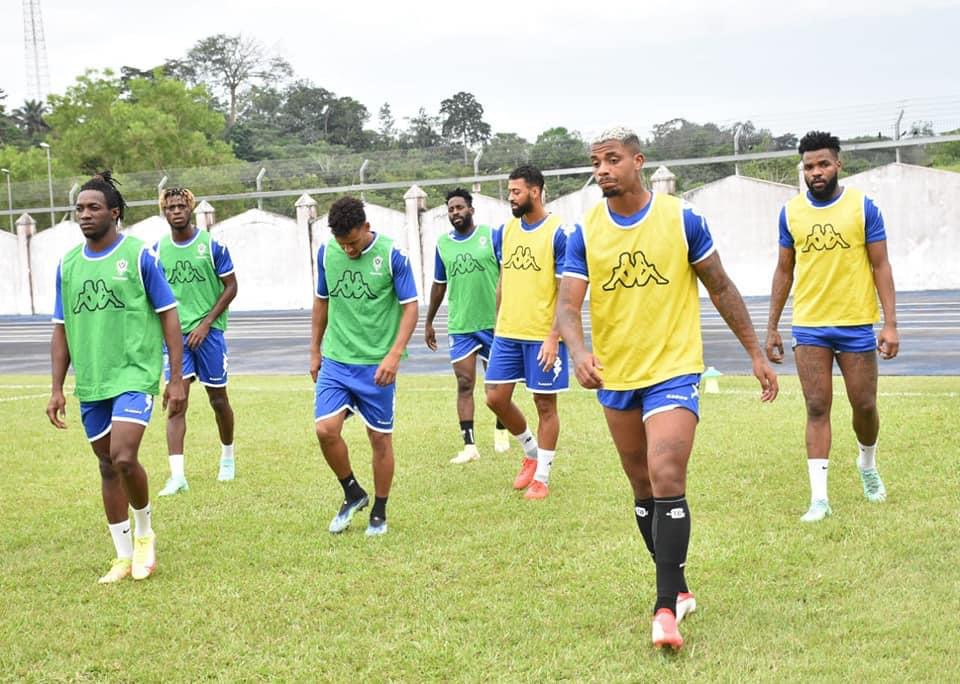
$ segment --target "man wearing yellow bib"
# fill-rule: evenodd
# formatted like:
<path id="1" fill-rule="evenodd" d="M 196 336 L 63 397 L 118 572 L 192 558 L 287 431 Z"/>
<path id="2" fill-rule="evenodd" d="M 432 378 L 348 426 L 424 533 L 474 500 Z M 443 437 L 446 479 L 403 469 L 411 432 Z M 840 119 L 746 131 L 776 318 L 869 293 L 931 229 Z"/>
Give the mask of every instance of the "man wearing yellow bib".
<path id="1" fill-rule="evenodd" d="M 879 426 L 877 407 L 877 350 L 883 359 L 892 359 L 899 351 L 892 270 L 888 260 L 884 222 L 881 213 L 871 199 L 858 190 L 838 185 L 838 176 L 842 166 L 839 139 L 827 132 L 812 131 L 801 139 L 799 146 L 807 192 L 785 204 L 779 217 L 779 257 L 773 280 L 766 343 L 767 358 L 780 364 L 785 350 L 777 326 L 795 278 L 792 330 L 797 369 L 806 403 L 806 445 L 811 493 L 810 507 L 800 520 L 815 523 L 832 514 L 827 495 L 828 458 L 831 445 L 832 372 L 834 356 L 842 374 L 853 413 L 853 426 L 859 448 L 858 469 L 866 499 L 877 504 L 886 500 L 886 491 L 876 467 L 876 449 Z M 872 326 L 879 321 L 878 296 L 884 313 L 884 326 L 877 337 Z"/>
<path id="2" fill-rule="evenodd" d="M 569 346 L 577 379 L 586 389 L 597 389 L 608 427 L 633 491 L 636 523 L 655 563 L 657 595 L 652 626 L 653 646 L 679 648 L 684 644 L 676 624 L 697 607 L 683 575 L 691 529 L 689 508 L 685 498 L 687 466 L 699 417 L 698 386 L 703 360 L 697 277 L 705 284 L 714 305 L 751 357 L 753 373 L 763 386 L 761 400 L 774 400 L 778 389 L 776 375 L 765 360 L 742 298 L 721 264 L 704 218 L 679 198 L 647 191 L 641 177 L 644 160 L 637 134 L 622 126 L 605 130 L 590 146 L 594 175 L 605 199 L 587 212 L 568 238 L 557 315 L 560 331 Z M 589 284 L 593 352 L 585 344 L 580 310 Z"/>
<path id="3" fill-rule="evenodd" d="M 568 389 L 567 351 L 554 324 L 559 279 L 562 269 L 567 234 L 560 218 L 547 212 L 543 204 L 544 177 L 538 169 L 525 165 L 514 170 L 509 176 L 508 189 L 513 218 L 493 234 L 493 243 L 501 263 L 501 273 L 498 288 L 498 309 L 493 343 L 485 379 L 487 405 L 522 446 L 525 456 L 520 470 L 513 483 L 514 490 L 526 489 L 525 499 L 542 499 L 547 496 L 549 476 L 557 445 L 560 427 L 557 409 L 557 393 Z M 533 396 L 539 419 L 536 438 L 530 431 L 523 414 L 511 400 L 516 382 L 524 382 Z"/>

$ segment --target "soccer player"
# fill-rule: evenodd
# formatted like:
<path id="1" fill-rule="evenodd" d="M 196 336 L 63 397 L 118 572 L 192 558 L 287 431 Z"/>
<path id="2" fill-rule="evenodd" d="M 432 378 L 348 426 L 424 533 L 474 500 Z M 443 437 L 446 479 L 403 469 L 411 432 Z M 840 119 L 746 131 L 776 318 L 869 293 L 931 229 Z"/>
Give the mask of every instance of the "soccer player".
<path id="1" fill-rule="evenodd" d="M 647 191 L 641 178 L 644 159 L 638 136 L 631 129 L 616 127 L 604 131 L 591 145 L 590 156 L 595 178 L 606 199 L 589 209 L 569 237 L 557 314 L 561 335 L 568 342 L 577 380 L 587 389 L 595 389 L 623 468 L 633 490 L 636 523 L 655 563 L 657 595 L 652 626 L 653 646 L 681 648 L 683 641 L 676 624 L 697 607 L 684 573 L 691 528 L 690 512 L 686 499 L 686 471 L 699 418 L 698 387 L 703 361 L 697 278 L 706 286 L 714 305 L 751 357 L 753 373 L 762 384 L 762 400 L 774 400 L 778 389 L 776 375 L 765 360 L 742 298 L 723 268 L 704 218 L 679 198 Z M 585 344 L 580 311 L 589 284 L 593 352 Z"/>
<path id="2" fill-rule="evenodd" d="M 525 165 L 513 170 L 508 179 L 509 200 L 514 218 L 499 229 L 494 236 L 502 267 L 499 288 L 499 307 L 490 359 L 486 375 L 486 402 L 502 423 L 517 439 L 526 455 L 513 484 L 515 490 L 527 489 L 523 497 L 533 500 L 544 499 L 548 494 L 549 476 L 557 445 L 560 428 L 556 394 L 568 388 L 567 349 L 553 323 L 567 234 L 560 218 L 547 212 L 543 203 L 544 177 L 538 169 Z M 532 393 L 538 416 L 537 437 L 530 432 L 524 415 L 511 399 L 516 382 L 524 382 Z"/>
<path id="3" fill-rule="evenodd" d="M 842 374 L 853 415 L 853 427 L 859 447 L 858 468 L 866 499 L 877 504 L 886 500 L 886 491 L 875 464 L 879 422 L 877 407 L 877 351 L 882 359 L 894 359 L 899 349 L 892 270 L 888 260 L 883 216 L 870 198 L 854 188 L 839 186 L 841 166 L 839 139 L 827 132 L 811 131 L 799 141 L 803 173 L 808 192 L 792 199 L 781 210 L 779 220 L 779 256 L 773 279 L 765 350 L 770 361 L 781 363 L 785 351 L 777 326 L 796 274 L 792 321 L 793 348 L 806 406 L 806 449 L 812 501 L 801 521 L 817 522 L 832 514 L 827 494 L 828 462 L 831 440 L 832 372 L 834 357 Z M 878 296 L 882 307 L 884 324 L 878 336 L 872 326 L 879 321 Z"/>
<path id="4" fill-rule="evenodd" d="M 117 557 L 99 583 L 114 583 L 131 575 L 138 580 L 147 578 L 156 570 L 157 560 L 146 473 L 138 459 L 139 447 L 157 395 L 162 364 L 162 343 L 166 341 L 172 375 L 163 392 L 163 408 L 174 416 L 184 409 L 185 392 L 181 378 L 182 338 L 175 300 L 155 252 L 133 236 L 119 236 L 116 223 L 123 218 L 125 203 L 108 171 L 85 182 L 78 196 L 75 213 L 86 242 L 67 252 L 58 266 L 51 346 L 52 394 L 45 413 L 57 429 L 66 429 L 66 401 L 62 387 L 71 362 L 75 372 L 75 395 L 80 401 L 80 419 L 99 463 L 103 504 Z M 136 535 L 131 538 L 129 507 L 133 508 Z"/>
<path id="5" fill-rule="evenodd" d="M 316 382 L 315 407 L 315 427 L 323 455 L 344 489 L 344 502 L 328 527 L 331 533 L 343 533 L 356 513 L 366 507 L 370 499 L 353 474 L 346 443 L 340 434 L 348 412 L 361 416 L 371 445 L 375 498 L 365 535 L 374 536 L 387 533 L 386 506 L 394 472 L 393 432 L 396 379 L 399 365 L 416 324 L 418 311 L 416 288 L 408 258 L 385 235 L 371 231 L 361 200 L 347 196 L 332 203 L 328 218 L 333 237 L 317 252 L 317 283 L 312 315 L 310 374 Z"/>
<path id="6" fill-rule="evenodd" d="M 438 350 L 433 322 L 449 286 L 448 320 L 449 352 L 457 382 L 457 409 L 464 446 L 463 450 L 449 461 L 455 464 L 464 464 L 480 458 L 474 435 L 474 391 L 478 355 L 485 366 L 489 358 L 496 315 L 496 290 L 499 277 L 499 261 L 494 249 L 492 231 L 488 225 L 475 225 L 471 193 L 460 187 L 447 193 L 446 200 L 449 220 L 454 229 L 438 238 L 435 259 L 435 272 L 425 324 L 425 342 L 432 351 Z M 498 420 L 495 432 L 495 450 L 500 453 L 509 449 L 509 434 Z"/>
<path id="7" fill-rule="evenodd" d="M 234 448 L 234 414 L 227 395 L 228 352 L 224 335 L 227 326 L 228 306 L 237 294 L 237 282 L 232 261 L 227 248 L 211 238 L 209 232 L 199 230 L 190 222 L 196 199 L 188 188 L 168 188 L 162 192 L 159 203 L 172 232 L 162 237 L 155 247 L 171 288 L 177 300 L 184 347 L 183 371 L 187 403 L 191 384 L 196 378 L 204 386 L 218 426 L 221 448 L 218 481 L 234 480 L 235 471 Z M 158 496 L 168 496 L 189 490 L 185 470 L 184 444 L 186 429 L 186 405 L 184 411 L 167 419 L 167 436 L 170 476 Z M 169 381 L 169 367 L 164 367 L 165 377 Z"/>

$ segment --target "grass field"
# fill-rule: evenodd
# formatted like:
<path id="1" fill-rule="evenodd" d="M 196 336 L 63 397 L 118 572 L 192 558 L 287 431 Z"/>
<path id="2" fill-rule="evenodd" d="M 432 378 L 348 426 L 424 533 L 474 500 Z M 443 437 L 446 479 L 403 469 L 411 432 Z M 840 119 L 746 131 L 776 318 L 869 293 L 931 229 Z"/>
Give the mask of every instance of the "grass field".
<path id="1" fill-rule="evenodd" d="M 835 517 L 812 527 L 797 522 L 809 499 L 803 452 L 803 407 L 796 378 L 782 378 L 782 395 L 774 405 L 760 405 L 753 379 L 724 377 L 720 395 L 706 395 L 687 487 L 694 525 L 687 575 L 701 608 L 681 626 L 687 645 L 676 655 L 655 652 L 648 643 L 654 572 L 633 519 L 631 496 L 593 395 L 577 389 L 561 398 L 562 435 L 548 500 L 527 503 L 509 488 L 521 455 L 515 443 L 507 455 L 492 454 L 492 416 L 477 408 L 482 461 L 464 466 L 447 465 L 457 443 L 453 377 L 400 376 L 395 444 L 399 465 L 389 508 L 390 533 L 381 539 L 364 538 L 365 511 L 341 537 L 325 532 L 342 492 L 319 453 L 312 429 L 312 387 L 304 377 L 236 376 L 230 387 L 238 421 L 236 482 L 215 482 L 218 450 L 212 412 L 195 391 L 186 451 L 190 493 L 153 502 L 160 563 L 157 575 L 145 582 L 98 586 L 113 553 L 100 502 L 98 470 L 82 433 L 75 399 L 68 401 L 69 432 L 57 432 L 45 421 L 46 377 L 0 377 L 0 470 L 0 678 L 11 681 L 424 681 L 658 681 L 939 681 L 960 679 L 960 443 L 960 378 L 880 378 L 881 441 L 878 461 L 890 495 L 886 505 L 870 505 L 863 499 L 854 463 L 855 446 L 841 384 L 834 408 L 834 458 L 829 484 Z M 140 453 L 156 493 L 167 473 L 163 421 L 156 414 Z M 368 449 L 358 420 L 345 430 L 360 481 L 372 490 Z M 531 415 L 530 397 L 520 392 L 521 406 Z"/>

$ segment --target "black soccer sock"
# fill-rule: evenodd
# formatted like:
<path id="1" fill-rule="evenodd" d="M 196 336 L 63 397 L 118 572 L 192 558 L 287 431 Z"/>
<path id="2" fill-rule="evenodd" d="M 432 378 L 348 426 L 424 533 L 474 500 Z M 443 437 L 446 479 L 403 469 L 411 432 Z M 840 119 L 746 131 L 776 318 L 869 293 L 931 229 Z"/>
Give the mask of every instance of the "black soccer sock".
<path id="1" fill-rule="evenodd" d="M 375 497 L 374 503 L 370 515 L 371 518 L 379 518 L 385 520 L 386 518 L 386 511 L 387 497 Z"/>
<path id="2" fill-rule="evenodd" d="M 354 501 L 361 498 L 366 495 L 366 493 L 356 480 L 351 470 L 347 477 L 339 480 L 340 483 L 343 488 L 346 501 Z"/>
<path id="3" fill-rule="evenodd" d="M 685 580 L 684 571 L 691 530 L 690 512 L 684 494 L 677 497 L 655 498 L 653 529 L 652 529 L 655 545 L 657 600 L 654 611 L 667 607 L 676 614 L 676 602 L 677 594 L 688 590 Z"/>
<path id="4" fill-rule="evenodd" d="M 506 429 L 506 427 L 501 421 L 498 417 L 497 419 L 495 428 L 498 430 L 502 430 Z"/>
<path id="5" fill-rule="evenodd" d="M 654 509 L 655 503 L 653 497 L 646 499 L 635 499 L 635 516 L 637 525 L 652 559 L 656 561 L 655 550 L 655 544 L 653 534 Z"/>
<path id="6" fill-rule="evenodd" d="M 460 428 L 465 445 L 471 445 L 475 444 L 474 433 L 474 422 L 472 419 L 467 421 L 460 421 Z"/>

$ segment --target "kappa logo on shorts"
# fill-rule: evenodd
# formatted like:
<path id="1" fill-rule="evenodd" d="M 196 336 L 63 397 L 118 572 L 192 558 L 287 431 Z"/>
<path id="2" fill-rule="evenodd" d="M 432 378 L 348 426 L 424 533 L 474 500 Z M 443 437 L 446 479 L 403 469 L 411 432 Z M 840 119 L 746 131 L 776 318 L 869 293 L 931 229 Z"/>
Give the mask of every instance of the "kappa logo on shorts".
<path id="1" fill-rule="evenodd" d="M 558 355 L 553 364 L 553 376 L 554 382 L 557 380 L 563 369 L 563 364 L 561 359 Z"/>
<path id="2" fill-rule="evenodd" d="M 178 284 L 182 284 L 194 282 L 204 282 L 206 278 L 187 260 L 178 260 L 176 263 L 168 280 L 171 285 Z"/>
<path id="3" fill-rule="evenodd" d="M 526 246 L 518 245 L 511 256 L 503 263 L 503 267 L 511 269 L 540 271 L 541 269 L 537 263 L 530 247 Z"/>
<path id="4" fill-rule="evenodd" d="M 624 252 L 620 254 L 617 266 L 613 268 L 610 279 L 601 288 L 606 291 L 614 291 L 618 285 L 625 288 L 644 287 L 652 280 L 659 285 L 667 285 L 670 281 L 659 273 L 655 264 L 650 263 L 642 251 Z"/>
<path id="5" fill-rule="evenodd" d="M 109 308 L 122 309 L 126 307 L 113 291 L 108 288 L 104 280 L 99 279 L 95 281 L 91 280 L 84 281 L 82 289 L 78 294 L 73 313 L 78 315 L 85 309 L 91 312 Z"/>
<path id="6" fill-rule="evenodd" d="M 843 249 L 849 249 L 850 245 L 843 239 L 842 234 L 837 231 L 832 224 L 813 224 L 810 234 L 806 238 L 806 243 L 804 247 L 801 251 L 807 253 L 812 249 L 818 251 L 825 251 L 834 249 L 838 246 Z"/>
<path id="7" fill-rule="evenodd" d="M 356 271 L 345 270 L 342 274 L 339 280 L 330 292 L 330 296 L 354 299 L 361 299 L 363 298 L 372 299 L 377 298 L 370 287 L 363 278 L 361 273 Z"/>
<path id="8" fill-rule="evenodd" d="M 468 274 L 474 272 L 481 272 L 485 271 L 484 267 L 469 253 L 464 253 L 456 255 L 450 270 L 450 275 L 452 276 Z"/>

